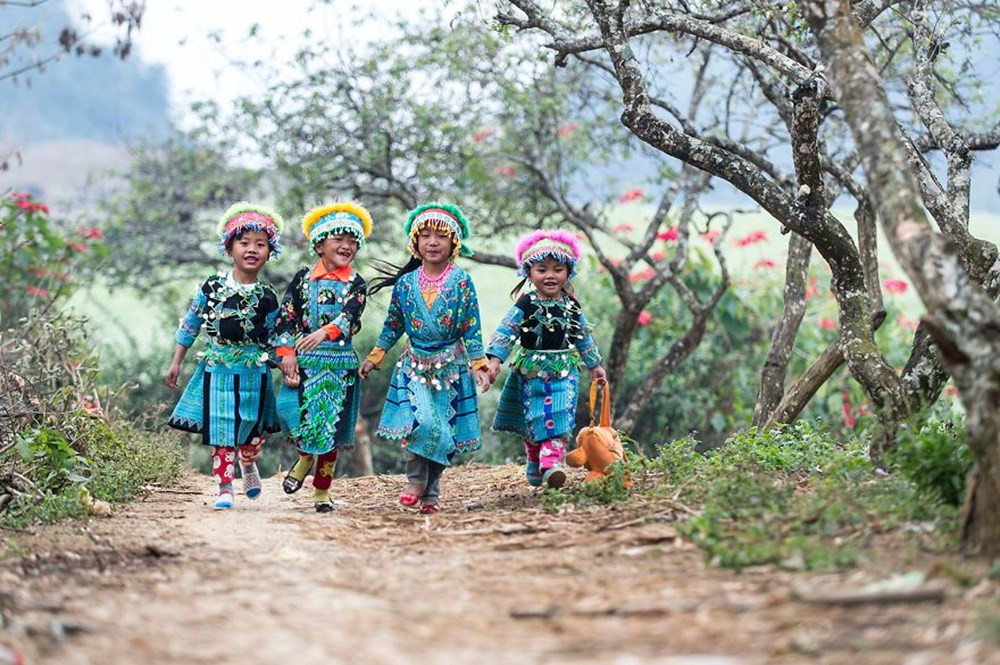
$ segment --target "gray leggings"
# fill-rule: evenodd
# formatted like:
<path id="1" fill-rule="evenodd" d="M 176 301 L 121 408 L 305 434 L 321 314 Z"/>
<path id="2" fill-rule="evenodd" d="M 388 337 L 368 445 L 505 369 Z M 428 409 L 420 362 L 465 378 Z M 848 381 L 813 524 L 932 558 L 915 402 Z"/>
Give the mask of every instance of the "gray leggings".
<path id="1" fill-rule="evenodd" d="M 433 502 L 438 500 L 440 493 L 440 479 L 445 466 L 444 465 L 407 451 L 406 468 L 407 479 L 411 484 L 424 486 L 424 491 L 420 499 L 425 502 Z M 449 455 L 449 462 L 452 457 Z"/>

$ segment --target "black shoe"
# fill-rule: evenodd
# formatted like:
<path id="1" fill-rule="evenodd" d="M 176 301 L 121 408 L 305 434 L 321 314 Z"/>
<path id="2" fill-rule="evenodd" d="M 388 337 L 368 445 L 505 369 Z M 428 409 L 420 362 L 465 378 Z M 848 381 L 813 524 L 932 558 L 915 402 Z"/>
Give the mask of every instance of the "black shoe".
<path id="1" fill-rule="evenodd" d="M 328 502 L 320 502 L 315 504 L 315 508 L 316 512 L 321 513 L 329 513 L 334 510 L 334 506 L 332 502 L 326 501 Z"/>

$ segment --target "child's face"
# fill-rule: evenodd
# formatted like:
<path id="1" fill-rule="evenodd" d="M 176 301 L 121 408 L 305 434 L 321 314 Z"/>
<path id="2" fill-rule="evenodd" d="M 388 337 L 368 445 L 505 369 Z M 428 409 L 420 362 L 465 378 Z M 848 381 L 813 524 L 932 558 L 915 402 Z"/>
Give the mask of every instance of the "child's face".
<path id="1" fill-rule="evenodd" d="M 560 294 L 569 278 L 569 269 L 568 265 L 552 258 L 547 258 L 532 265 L 529 272 L 529 278 L 539 294 L 546 298 L 554 298 Z"/>
<path id="2" fill-rule="evenodd" d="M 317 253 L 327 267 L 335 269 L 350 265 L 356 256 L 358 249 L 357 239 L 351 234 L 336 234 L 327 237 L 315 246 Z"/>
<path id="3" fill-rule="evenodd" d="M 450 233 L 429 227 L 423 227 L 417 233 L 417 251 L 424 263 L 434 266 L 444 265 L 450 260 L 454 248 L 454 244 Z"/>
<path id="4" fill-rule="evenodd" d="M 270 253 L 270 246 L 268 242 L 268 234 L 263 231 L 247 230 L 232 242 L 230 253 L 234 263 L 234 267 L 241 271 L 252 274 L 256 274 L 268 260 Z"/>

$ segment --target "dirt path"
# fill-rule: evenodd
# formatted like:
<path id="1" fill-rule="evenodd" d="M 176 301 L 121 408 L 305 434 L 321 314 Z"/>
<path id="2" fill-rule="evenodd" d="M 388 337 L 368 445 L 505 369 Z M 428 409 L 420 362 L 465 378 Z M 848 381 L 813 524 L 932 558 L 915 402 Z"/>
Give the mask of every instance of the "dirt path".
<path id="1" fill-rule="evenodd" d="M 342 505 L 331 515 L 313 513 L 308 486 L 294 498 L 281 494 L 279 478 L 266 479 L 262 499 L 252 503 L 240 495 L 232 512 L 213 512 L 208 478 L 191 476 L 175 490 L 159 492 L 109 518 L 38 529 L 34 535 L 17 535 L 0 565 L 0 604 L 7 628 L 0 631 L 0 665 L 13 661 L 3 644 L 23 654 L 26 663 L 150 664 L 391 663 L 584 663 L 730 665 L 741 663 L 1000 663 L 997 652 L 975 638 L 974 608 L 997 590 L 992 584 L 965 591 L 952 584 L 946 601 L 846 608 L 808 605 L 794 599 L 795 588 L 841 590 L 901 572 L 871 563 L 862 569 L 828 575 L 789 573 L 764 568 L 737 573 L 705 567 L 699 550 L 677 538 L 669 511 L 646 521 L 650 508 L 600 508 L 545 514 L 522 481 L 519 468 L 468 466 L 448 471 L 443 482 L 446 512 L 427 518 L 395 507 L 400 476 L 337 480 L 334 490 Z"/>

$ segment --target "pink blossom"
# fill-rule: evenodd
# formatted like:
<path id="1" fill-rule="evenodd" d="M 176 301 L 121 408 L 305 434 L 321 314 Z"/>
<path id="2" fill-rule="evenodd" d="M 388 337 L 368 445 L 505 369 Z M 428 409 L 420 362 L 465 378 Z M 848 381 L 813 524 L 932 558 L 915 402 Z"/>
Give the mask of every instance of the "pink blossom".
<path id="1" fill-rule="evenodd" d="M 700 234 L 700 237 L 710 244 L 714 244 L 721 234 L 721 232 L 717 230 L 710 230 Z"/>
<path id="2" fill-rule="evenodd" d="M 504 177 L 512 177 L 516 175 L 516 170 L 513 166 L 509 165 L 499 165 L 494 168 L 493 174 Z"/>
<path id="3" fill-rule="evenodd" d="M 488 138 L 493 135 L 496 131 L 496 127 L 489 127 L 481 129 L 471 136 L 470 139 L 473 143 L 479 144 L 483 142 Z"/>
<path id="4" fill-rule="evenodd" d="M 10 197 L 16 200 L 19 199 L 28 199 L 31 197 L 30 193 L 21 191 L 22 192 L 15 192 L 11 193 Z"/>
<path id="5" fill-rule="evenodd" d="M 46 289 L 30 285 L 26 289 L 27 295 L 31 296 L 44 297 L 49 295 L 49 293 Z"/>
<path id="6" fill-rule="evenodd" d="M 657 234 L 657 239 L 664 241 L 674 242 L 678 239 L 679 235 L 677 228 L 671 227 Z"/>
<path id="7" fill-rule="evenodd" d="M 666 257 L 666 253 L 662 251 L 653 251 L 650 255 L 653 261 L 658 262 L 663 261 Z"/>
<path id="8" fill-rule="evenodd" d="M 649 267 L 641 271 L 629 275 L 629 283 L 635 283 L 641 281 L 645 281 L 653 278 L 657 275 L 655 269 Z"/>
<path id="9" fill-rule="evenodd" d="M 736 240 L 736 244 L 741 247 L 745 247 L 760 242 L 766 242 L 767 238 L 765 232 L 761 230 L 756 230 L 745 236 Z"/>
<path id="10" fill-rule="evenodd" d="M 33 204 L 27 199 L 17 199 L 15 204 L 19 209 L 26 210 L 32 208 Z"/>
<path id="11" fill-rule="evenodd" d="M 83 252 L 87 250 L 86 246 L 82 244 L 73 242 L 68 242 L 67 245 L 68 248 L 79 252 Z"/>
<path id="12" fill-rule="evenodd" d="M 836 329 L 838 324 L 834 319 L 830 318 L 822 318 L 819 322 L 819 328 L 826 330 L 832 330 Z"/>
<path id="13" fill-rule="evenodd" d="M 915 320 L 910 319 L 900 314 L 897 318 L 897 322 L 900 327 L 907 330 L 915 331 L 919 327 L 919 322 Z"/>
<path id="14" fill-rule="evenodd" d="M 47 205 L 39 203 L 34 203 L 27 209 L 32 212 L 43 212 L 47 214 L 49 213 L 49 209 Z"/>
<path id="15" fill-rule="evenodd" d="M 774 261 L 767 259 L 761 259 L 754 264 L 754 269 L 771 269 L 775 267 Z"/>
<path id="16" fill-rule="evenodd" d="M 653 315 L 647 310 L 642 310 L 638 316 L 637 321 L 638 325 L 643 326 L 649 325 L 653 320 Z"/>
<path id="17" fill-rule="evenodd" d="M 558 131 L 558 136 L 564 138 L 579 130 L 579 126 L 575 123 L 571 122 L 566 122 L 568 123 L 563 124 Z"/>
<path id="18" fill-rule="evenodd" d="M 90 228 L 82 228 L 78 230 L 79 235 L 89 239 L 93 239 L 98 240 L 103 238 L 103 232 L 99 229 L 95 227 Z"/>
<path id="19" fill-rule="evenodd" d="M 626 223 L 615 225 L 612 230 L 614 234 L 630 233 L 634 231 L 634 227 L 631 225 Z"/>
<path id="20" fill-rule="evenodd" d="M 949 384 L 945 389 L 946 395 L 953 397 L 959 397 L 960 393 L 956 386 Z"/>
<path id="21" fill-rule="evenodd" d="M 808 280 L 808 285 L 806 290 L 805 297 L 807 300 L 811 298 L 820 296 L 821 293 L 817 285 L 818 281 L 816 277 L 810 277 Z"/>
<path id="22" fill-rule="evenodd" d="M 908 285 L 906 281 L 894 279 L 886 279 L 883 283 L 885 290 L 891 294 L 901 294 L 906 292 Z"/>
<path id="23" fill-rule="evenodd" d="M 643 199 L 645 195 L 643 190 L 640 188 L 633 188 L 626 191 L 619 197 L 618 202 L 624 204 L 626 204 L 638 200 Z"/>

